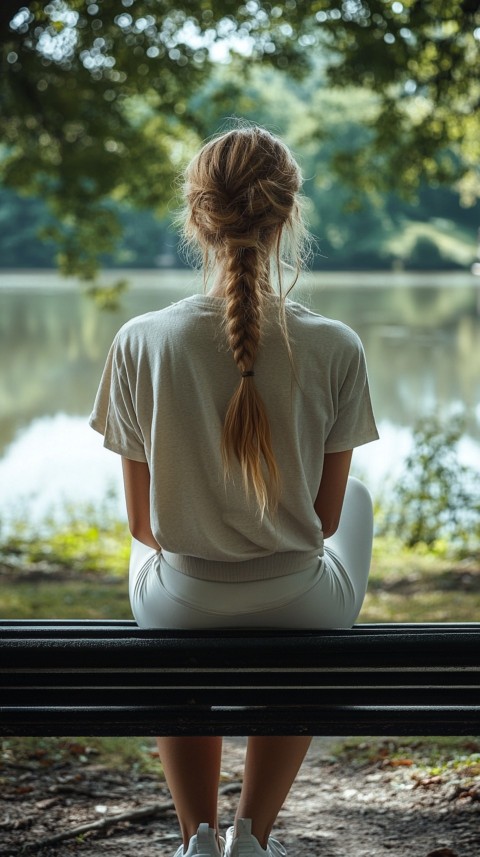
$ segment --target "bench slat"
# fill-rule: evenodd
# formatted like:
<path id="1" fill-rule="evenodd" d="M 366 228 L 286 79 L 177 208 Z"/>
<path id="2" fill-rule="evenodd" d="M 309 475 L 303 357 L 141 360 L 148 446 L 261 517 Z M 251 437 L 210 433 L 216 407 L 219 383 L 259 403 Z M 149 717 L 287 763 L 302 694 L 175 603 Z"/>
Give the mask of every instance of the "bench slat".
<path id="1" fill-rule="evenodd" d="M 22 736 L 107 736 L 210 735 L 241 736 L 254 734 L 277 735 L 300 734 L 338 736 L 363 735 L 389 736 L 404 735 L 424 736 L 433 735 L 477 735 L 480 718 L 480 707 L 428 707 L 421 709 L 404 706 L 393 708 L 389 706 L 372 708 L 359 705 L 342 707 L 311 708 L 307 706 L 260 709 L 247 707 L 218 709 L 198 706 L 161 709 L 154 707 L 123 707 L 106 711 L 102 708 L 33 708 L 1 709 L 2 735 Z"/>
<path id="2" fill-rule="evenodd" d="M 316 631 L 168 631 L 142 630 L 130 621 L 24 621 L 0 621 L 0 735 L 173 735 L 218 734 L 415 735 L 478 734 L 480 723 L 480 623 L 387 624 L 356 626 L 348 630 Z"/>

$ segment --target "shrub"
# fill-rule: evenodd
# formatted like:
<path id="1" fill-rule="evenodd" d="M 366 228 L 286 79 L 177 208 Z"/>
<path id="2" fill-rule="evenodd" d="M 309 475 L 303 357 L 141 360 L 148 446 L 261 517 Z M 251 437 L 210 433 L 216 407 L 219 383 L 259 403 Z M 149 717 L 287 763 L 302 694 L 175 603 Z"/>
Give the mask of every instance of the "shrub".
<path id="1" fill-rule="evenodd" d="M 386 517 L 386 525 L 397 535 L 406 546 L 412 547 L 422 543 L 431 548 L 444 542 L 454 551 L 461 554 L 478 552 L 480 541 L 480 488 L 470 468 L 459 462 L 457 446 L 463 431 L 463 422 L 458 418 L 453 419 L 444 427 L 437 417 L 432 416 L 423 420 L 414 430 L 414 441 L 412 449 L 406 460 L 404 475 L 394 489 L 389 510 Z"/>

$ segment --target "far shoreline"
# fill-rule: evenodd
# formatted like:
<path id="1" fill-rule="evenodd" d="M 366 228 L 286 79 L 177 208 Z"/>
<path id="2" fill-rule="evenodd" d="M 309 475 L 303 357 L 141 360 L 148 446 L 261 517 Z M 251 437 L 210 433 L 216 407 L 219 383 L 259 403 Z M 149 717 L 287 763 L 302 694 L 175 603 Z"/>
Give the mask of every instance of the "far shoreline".
<path id="1" fill-rule="evenodd" d="M 384 288 L 389 285 L 393 287 L 453 288 L 464 287 L 480 287 L 480 281 L 471 270 L 443 270 L 419 271 L 377 270 L 368 271 L 347 270 L 343 271 L 309 271 L 302 274 L 297 288 Z M 203 291 L 203 282 L 201 272 L 186 269 L 105 269 L 99 276 L 99 285 L 109 286 L 118 279 L 127 280 L 129 290 L 155 290 L 163 287 L 194 291 Z M 55 269 L 0 269 L 0 293 L 19 291 L 83 292 L 90 285 L 76 277 L 64 277 Z"/>

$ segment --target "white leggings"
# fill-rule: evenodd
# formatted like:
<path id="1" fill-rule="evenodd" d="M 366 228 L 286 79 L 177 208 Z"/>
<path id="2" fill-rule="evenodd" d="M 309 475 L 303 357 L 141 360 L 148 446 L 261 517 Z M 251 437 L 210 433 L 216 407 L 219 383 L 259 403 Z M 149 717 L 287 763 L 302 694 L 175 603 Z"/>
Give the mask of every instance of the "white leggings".
<path id="1" fill-rule="evenodd" d="M 354 477 L 349 477 L 339 526 L 334 536 L 324 542 L 324 556 L 303 571 L 265 580 L 225 583 L 196 579 L 172 568 L 161 554 L 134 539 L 132 543 L 129 584 L 131 608 L 138 625 L 143 628 L 199 629 L 234 628 L 321 629 L 351 627 L 360 612 L 367 586 L 371 557 L 373 530 L 372 502 L 366 487 Z"/>

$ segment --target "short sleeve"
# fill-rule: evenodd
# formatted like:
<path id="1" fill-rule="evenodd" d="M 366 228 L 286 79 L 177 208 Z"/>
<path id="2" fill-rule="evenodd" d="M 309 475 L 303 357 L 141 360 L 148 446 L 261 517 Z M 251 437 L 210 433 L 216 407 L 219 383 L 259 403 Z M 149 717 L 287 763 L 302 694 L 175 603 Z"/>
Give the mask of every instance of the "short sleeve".
<path id="1" fill-rule="evenodd" d="M 345 451 L 378 439 L 378 434 L 373 413 L 370 395 L 365 357 L 362 345 L 359 339 L 355 337 L 355 348 L 348 363 L 346 372 L 338 392 L 336 418 L 326 439 L 325 446 L 325 453 Z"/>
<path id="2" fill-rule="evenodd" d="M 103 435 L 105 447 L 129 459 L 143 462 L 147 460 L 143 435 L 139 425 L 134 404 L 135 392 L 134 387 L 136 380 L 132 372 L 128 373 L 124 355 L 117 335 L 109 352 L 96 397 L 92 413 L 89 419 L 90 426 Z"/>

